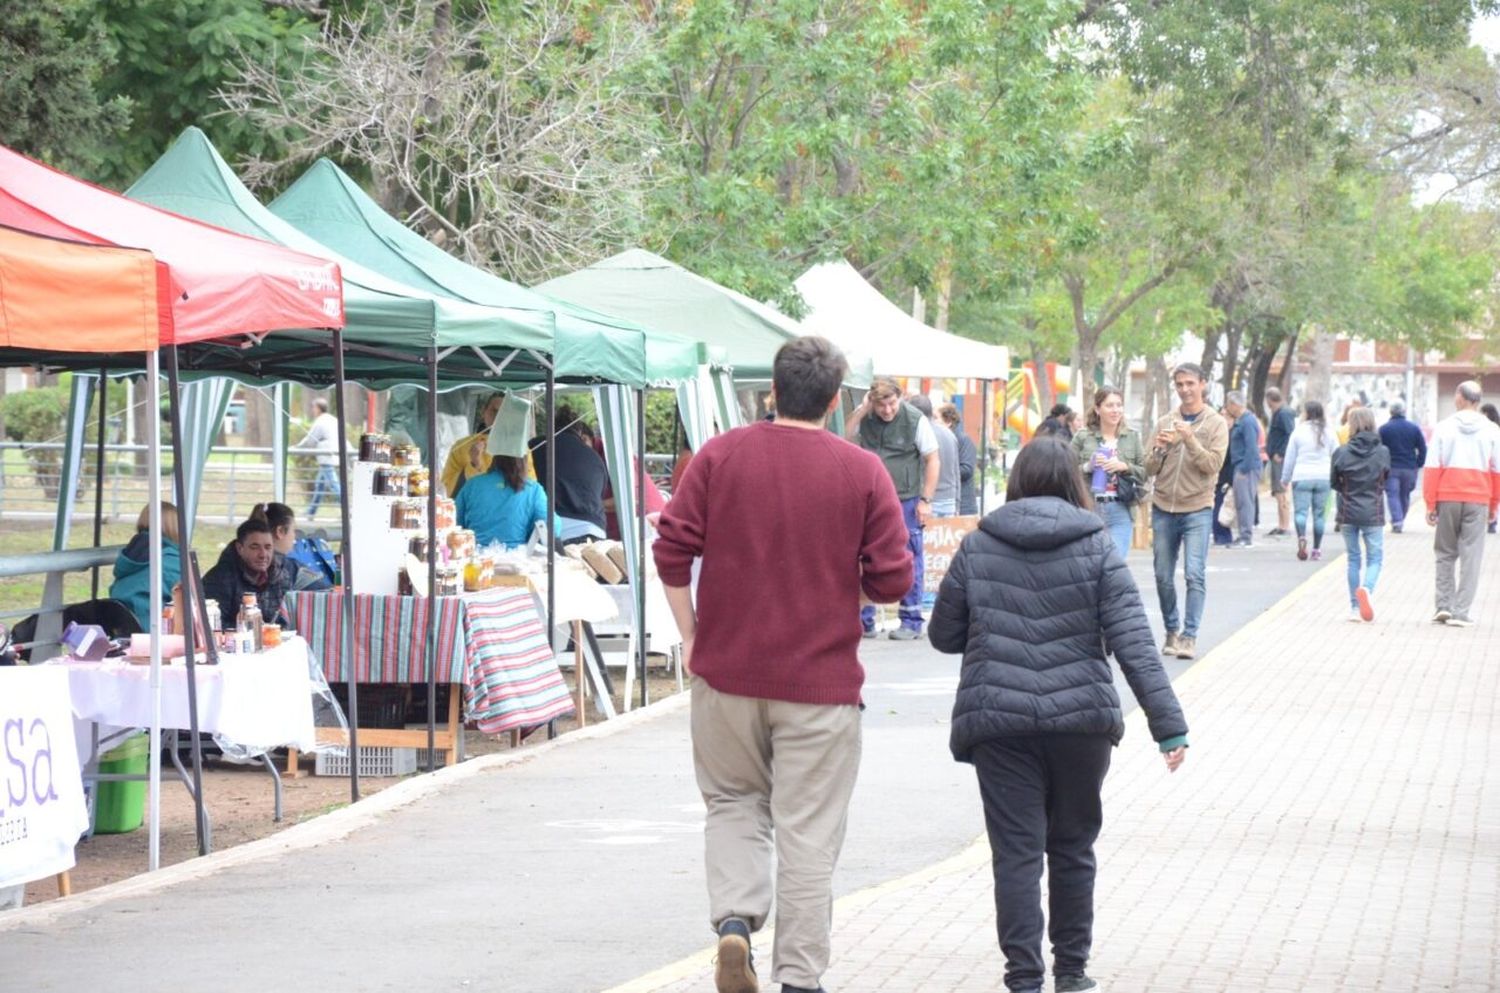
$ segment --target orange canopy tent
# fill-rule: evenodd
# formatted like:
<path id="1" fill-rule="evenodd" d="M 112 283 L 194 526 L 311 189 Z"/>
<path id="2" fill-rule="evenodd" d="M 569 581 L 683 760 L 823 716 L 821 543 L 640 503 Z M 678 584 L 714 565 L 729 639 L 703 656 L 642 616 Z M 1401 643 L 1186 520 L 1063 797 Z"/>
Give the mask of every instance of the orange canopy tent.
<path id="1" fill-rule="evenodd" d="M 78 242 L 147 249 L 170 268 L 169 293 L 173 320 L 162 328 L 160 344 L 165 346 L 233 335 L 296 328 L 340 328 L 344 326 L 342 278 L 338 266 L 330 261 L 202 223 L 129 199 L 46 166 L 0 145 L 0 225 Z"/>
<path id="2" fill-rule="evenodd" d="M 148 251 L 77 243 L 36 235 L 0 225 L 0 349 L 102 353 L 123 352 L 142 353 L 156 350 L 161 336 L 170 330 L 172 318 L 167 292 L 169 273 Z"/>

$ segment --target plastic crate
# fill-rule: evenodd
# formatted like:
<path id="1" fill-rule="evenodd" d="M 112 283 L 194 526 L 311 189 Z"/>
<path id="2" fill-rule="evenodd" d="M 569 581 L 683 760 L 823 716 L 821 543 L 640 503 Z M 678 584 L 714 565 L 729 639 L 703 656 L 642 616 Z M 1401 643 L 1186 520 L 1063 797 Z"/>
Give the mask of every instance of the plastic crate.
<path id="1" fill-rule="evenodd" d="M 417 750 L 413 748 L 402 748 L 367 746 L 360 746 L 359 751 L 360 760 L 359 769 L 361 776 L 378 777 L 392 777 L 413 774 L 417 769 Z M 314 774 L 320 776 L 348 776 L 350 772 L 348 748 L 333 747 L 316 752 Z"/>

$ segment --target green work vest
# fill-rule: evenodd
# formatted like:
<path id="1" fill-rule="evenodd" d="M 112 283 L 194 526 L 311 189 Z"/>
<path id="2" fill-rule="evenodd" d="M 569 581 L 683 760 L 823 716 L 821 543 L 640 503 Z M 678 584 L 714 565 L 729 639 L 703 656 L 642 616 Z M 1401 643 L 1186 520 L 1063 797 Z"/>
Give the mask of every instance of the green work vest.
<path id="1" fill-rule="evenodd" d="M 915 407 L 902 401 L 895 417 L 889 422 L 882 421 L 873 411 L 860 422 L 859 437 L 861 446 L 877 455 L 883 462 L 894 483 L 899 498 L 904 501 L 921 495 L 923 478 L 922 458 L 917 446 L 917 431 L 923 416 Z"/>

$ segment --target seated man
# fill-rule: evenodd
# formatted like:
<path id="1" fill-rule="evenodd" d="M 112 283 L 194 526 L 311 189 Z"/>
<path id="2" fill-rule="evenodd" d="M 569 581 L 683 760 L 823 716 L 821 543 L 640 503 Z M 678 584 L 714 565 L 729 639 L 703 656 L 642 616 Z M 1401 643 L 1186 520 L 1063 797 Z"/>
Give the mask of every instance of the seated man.
<path id="1" fill-rule="evenodd" d="M 276 550 L 271 525 L 263 518 L 252 518 L 239 525 L 236 539 L 225 547 L 217 562 L 203 577 L 204 596 L 218 602 L 224 629 L 233 629 L 238 617 L 243 593 L 255 594 L 266 623 L 284 623 L 283 601 L 286 593 L 295 587 L 297 566 Z"/>
<path id="2" fill-rule="evenodd" d="M 554 501 L 559 522 L 562 545 L 607 537 L 604 496 L 609 474 L 604 461 L 591 446 L 592 431 L 567 405 L 560 405 L 556 414 L 558 429 L 555 451 L 556 485 L 548 478 L 547 457 L 547 438 L 533 438 L 529 444 L 537 480 L 546 492 L 548 499 Z"/>

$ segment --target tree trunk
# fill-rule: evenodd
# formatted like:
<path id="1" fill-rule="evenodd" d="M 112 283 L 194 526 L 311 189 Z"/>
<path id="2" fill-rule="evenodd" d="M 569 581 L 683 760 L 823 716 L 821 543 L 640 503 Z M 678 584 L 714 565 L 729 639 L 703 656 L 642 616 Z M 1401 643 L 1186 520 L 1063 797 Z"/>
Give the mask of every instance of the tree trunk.
<path id="1" fill-rule="evenodd" d="M 1051 380 L 1046 371 L 1046 354 L 1034 338 L 1029 345 L 1031 361 L 1035 370 L 1035 376 L 1037 403 L 1043 418 L 1054 404 Z"/>
<path id="2" fill-rule="evenodd" d="M 1305 386 L 1304 398 L 1316 400 L 1326 405 L 1330 396 L 1333 359 L 1336 336 L 1333 332 L 1320 328 L 1313 335 L 1311 348 L 1312 354 Z M 1327 411 L 1331 417 L 1333 411 Z"/>
<path id="3" fill-rule="evenodd" d="M 1151 438 L 1156 421 L 1170 409 L 1170 373 L 1164 357 L 1156 357 L 1147 359 L 1147 383 L 1140 420 L 1140 430 L 1143 438 Z"/>
<path id="4" fill-rule="evenodd" d="M 934 290 L 937 296 L 936 318 L 932 326 L 944 331 L 948 330 L 952 287 L 952 269 L 950 259 L 945 255 L 938 265 L 934 277 Z"/>
<path id="5" fill-rule="evenodd" d="M 1287 401 L 1290 402 L 1290 392 L 1297 359 L 1297 348 L 1301 331 L 1300 326 L 1292 329 L 1287 342 L 1286 353 L 1278 379 L 1278 385 Z"/>
<path id="6" fill-rule="evenodd" d="M 1236 321 L 1228 324 L 1224 338 L 1222 384 L 1226 392 L 1240 387 L 1240 364 L 1239 353 L 1244 330 L 1241 322 Z"/>

